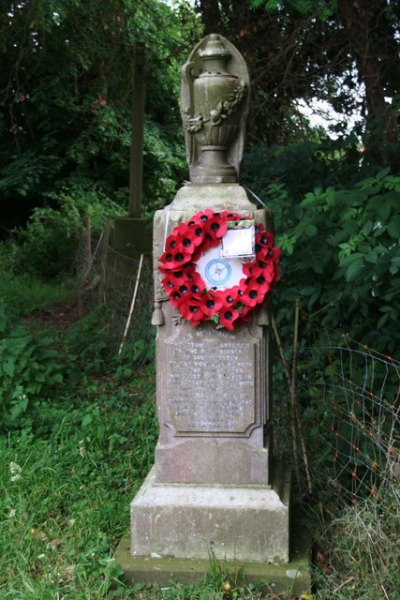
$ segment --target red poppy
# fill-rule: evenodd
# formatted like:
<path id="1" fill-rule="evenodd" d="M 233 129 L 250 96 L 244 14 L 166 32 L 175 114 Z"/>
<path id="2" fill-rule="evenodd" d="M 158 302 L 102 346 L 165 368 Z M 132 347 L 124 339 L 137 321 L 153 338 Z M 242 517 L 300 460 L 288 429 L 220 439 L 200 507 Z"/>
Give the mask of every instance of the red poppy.
<path id="1" fill-rule="evenodd" d="M 273 259 L 271 260 L 275 263 L 278 263 L 279 261 L 281 252 L 279 248 L 275 247 L 274 247 L 270 249 L 269 253 L 269 257 Z"/>
<path id="2" fill-rule="evenodd" d="M 188 234 L 191 238 L 193 243 L 196 247 L 203 243 L 206 233 L 206 229 L 204 223 L 200 221 L 196 221 L 192 220 L 188 227 Z"/>
<path id="3" fill-rule="evenodd" d="M 224 220 L 229 221 L 234 221 L 241 220 L 244 218 L 237 213 L 230 212 L 225 210 L 226 211 L 222 211 L 221 215 Z"/>
<path id="4" fill-rule="evenodd" d="M 184 236 L 187 235 L 190 229 L 188 223 L 182 222 L 174 228 L 173 232 L 168 236 L 165 242 L 165 250 L 171 249 L 174 250 Z"/>
<path id="5" fill-rule="evenodd" d="M 178 243 L 176 248 L 173 250 L 168 250 L 164 252 L 160 259 L 163 264 L 160 268 L 161 271 L 164 272 L 175 270 L 179 270 L 182 266 L 191 261 L 192 255 L 190 252 L 186 250 L 182 244 Z"/>
<path id="6" fill-rule="evenodd" d="M 227 223 L 222 217 L 220 213 L 214 213 L 214 215 L 209 218 L 205 226 L 208 233 L 214 238 L 220 239 L 224 236 L 228 228 Z"/>
<path id="7" fill-rule="evenodd" d="M 209 293 L 203 295 L 201 299 L 201 308 L 204 314 L 208 315 L 210 317 L 217 313 L 223 306 L 223 301 L 218 295 L 211 292 L 207 292 Z"/>
<path id="8" fill-rule="evenodd" d="M 241 289 L 239 285 L 215 292 L 215 295 L 218 296 L 226 307 L 232 306 L 238 301 L 239 297 L 239 290 Z"/>
<path id="9" fill-rule="evenodd" d="M 188 282 L 190 289 L 191 296 L 200 298 L 205 291 L 206 291 L 206 287 L 204 282 L 200 275 L 197 271 L 193 271 L 188 278 Z"/>
<path id="10" fill-rule="evenodd" d="M 271 287 L 270 285 L 273 280 L 274 276 L 275 269 L 273 263 L 269 262 L 270 263 L 264 263 L 262 267 L 257 263 L 252 263 L 248 265 L 244 265 L 243 270 L 248 276 L 248 278 L 267 290 Z"/>
<path id="11" fill-rule="evenodd" d="M 191 320 L 196 321 L 207 320 L 208 316 L 203 313 L 201 303 L 201 299 L 190 295 L 189 297 L 182 300 L 179 304 L 179 308 L 182 315 L 186 320 Z"/>
<path id="12" fill-rule="evenodd" d="M 235 322 L 240 316 L 239 311 L 233 308 L 224 308 L 219 313 L 219 323 L 226 328 L 231 331 L 233 331 Z"/>
<path id="13" fill-rule="evenodd" d="M 185 267 L 181 269 L 172 271 L 168 271 L 165 277 L 162 281 L 170 281 L 176 285 L 181 285 L 185 281 L 191 281 L 193 277 L 194 273 L 194 265 L 185 265 Z M 165 285 L 163 284 L 165 288 L 166 289 Z"/>
<path id="14" fill-rule="evenodd" d="M 194 221 L 201 222 L 204 224 L 208 222 L 208 220 L 214 216 L 214 211 L 210 209 L 207 209 L 197 212 L 192 219 Z"/>
<path id="15" fill-rule="evenodd" d="M 255 242 L 261 247 L 272 247 L 273 245 L 273 235 L 265 230 L 264 228 L 259 227 L 255 237 Z"/>
<path id="16" fill-rule="evenodd" d="M 264 299 L 266 293 L 266 289 L 262 287 L 255 282 L 251 282 L 247 287 L 242 297 L 241 301 L 245 306 L 254 307 L 258 304 L 262 303 Z"/>
<path id="17" fill-rule="evenodd" d="M 263 274 L 264 268 L 266 267 L 262 267 L 257 263 L 259 262 L 252 262 L 250 263 L 244 263 L 242 267 L 243 272 L 248 278 L 253 277 L 253 278 Z"/>

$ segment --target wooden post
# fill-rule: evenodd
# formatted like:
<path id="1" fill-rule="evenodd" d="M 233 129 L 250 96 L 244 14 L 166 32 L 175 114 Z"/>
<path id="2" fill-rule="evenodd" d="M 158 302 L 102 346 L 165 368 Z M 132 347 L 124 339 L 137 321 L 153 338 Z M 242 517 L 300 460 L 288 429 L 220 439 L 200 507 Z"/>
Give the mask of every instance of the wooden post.
<path id="1" fill-rule="evenodd" d="M 88 277 L 92 264 L 91 241 L 91 223 L 89 217 L 85 216 L 82 220 L 83 225 L 82 238 L 82 250 L 83 254 L 81 267 L 80 270 L 80 278 L 82 279 L 82 283 L 85 283 L 85 279 Z"/>
<path id="2" fill-rule="evenodd" d="M 102 244 L 100 250 L 100 273 L 99 296 L 99 301 L 106 303 L 105 300 L 106 275 L 107 261 L 111 223 L 110 218 L 107 218 L 105 223 L 103 235 Z"/>
<path id="3" fill-rule="evenodd" d="M 143 44 L 137 44 L 135 49 L 133 98 L 132 113 L 132 133 L 130 165 L 129 204 L 129 216 L 135 218 L 140 216 L 140 210 L 142 191 L 143 157 L 144 112 L 145 89 L 144 80 L 144 73 L 145 57 Z"/>

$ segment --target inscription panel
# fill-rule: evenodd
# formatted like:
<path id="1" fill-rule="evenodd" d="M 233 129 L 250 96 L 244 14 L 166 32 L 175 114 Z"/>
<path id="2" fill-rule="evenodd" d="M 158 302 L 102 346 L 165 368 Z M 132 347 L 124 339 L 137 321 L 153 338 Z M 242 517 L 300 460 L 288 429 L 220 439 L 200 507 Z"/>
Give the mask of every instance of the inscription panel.
<path id="1" fill-rule="evenodd" d="M 166 395 L 168 407 L 168 420 L 174 428 L 177 435 L 193 435 L 222 434 L 247 435 L 249 428 L 256 423 L 256 382 L 255 361 L 256 343 L 233 341 L 229 337 L 216 340 L 210 337 L 196 340 L 179 340 L 167 342 Z"/>

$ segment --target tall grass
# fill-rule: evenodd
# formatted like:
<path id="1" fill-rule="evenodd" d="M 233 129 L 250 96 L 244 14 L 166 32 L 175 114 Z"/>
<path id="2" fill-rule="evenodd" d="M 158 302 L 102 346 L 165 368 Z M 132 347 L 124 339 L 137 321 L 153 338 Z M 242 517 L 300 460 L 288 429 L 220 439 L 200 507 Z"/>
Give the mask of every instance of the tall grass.
<path id="1" fill-rule="evenodd" d="M 400 554 L 399 536 L 400 532 L 400 484 L 391 488 L 383 486 L 376 496 L 366 499 L 358 505 L 346 507 L 325 529 L 321 543 L 325 549 L 329 575 L 316 574 L 319 600 L 328 600 L 335 598 L 342 600 L 353 598 L 359 600 L 397 600 L 400 596 L 400 580 L 399 576 Z"/>
<path id="2" fill-rule="evenodd" d="M 112 560 L 113 552 L 129 521 L 129 503 L 152 464 L 154 446 L 157 434 L 153 400 L 148 398 L 135 399 L 127 393 L 93 387 L 92 391 L 71 407 L 71 397 L 52 408 L 45 404 L 36 406 L 35 427 L 25 425 L 24 429 L 0 438 L 0 505 L 1 513 L 0 598 L 105 598 L 120 572 Z M 47 427 L 50 421 L 53 425 L 50 434 Z M 120 594 L 124 591 L 123 585 L 118 584 Z"/>

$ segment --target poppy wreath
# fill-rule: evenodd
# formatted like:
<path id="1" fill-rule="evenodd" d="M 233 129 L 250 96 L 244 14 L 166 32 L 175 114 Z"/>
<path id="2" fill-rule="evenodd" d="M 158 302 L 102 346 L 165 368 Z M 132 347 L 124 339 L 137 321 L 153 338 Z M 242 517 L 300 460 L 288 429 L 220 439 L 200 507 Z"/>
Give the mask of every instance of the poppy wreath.
<path id="1" fill-rule="evenodd" d="M 158 269 L 164 274 L 162 284 L 173 306 L 177 308 L 182 316 L 196 326 L 205 321 L 213 321 L 217 328 L 225 328 L 232 331 L 237 325 L 250 321 L 253 313 L 264 301 L 270 290 L 279 278 L 278 264 L 280 251 L 274 244 L 274 236 L 261 224 L 255 225 L 255 260 L 242 265 L 243 277 L 238 284 L 228 289 L 220 290 L 209 289 L 196 269 L 196 261 L 209 249 L 220 245 L 222 238 L 228 230 L 229 222 L 249 219 L 229 211 L 215 212 L 210 209 L 206 209 L 195 214 L 189 221 L 180 223 L 166 239 L 165 250 L 160 258 L 161 265 Z"/>

